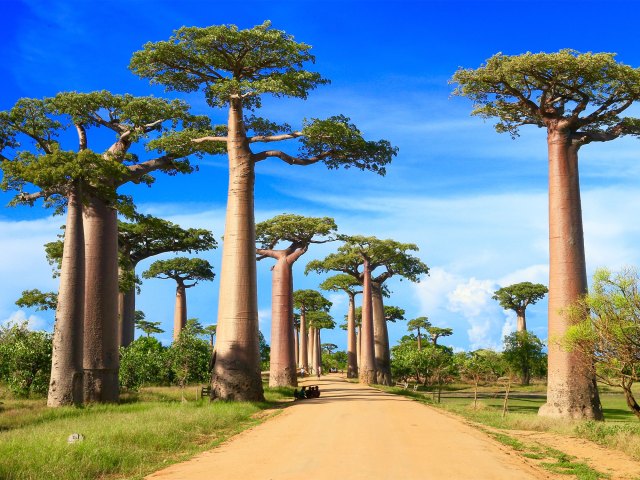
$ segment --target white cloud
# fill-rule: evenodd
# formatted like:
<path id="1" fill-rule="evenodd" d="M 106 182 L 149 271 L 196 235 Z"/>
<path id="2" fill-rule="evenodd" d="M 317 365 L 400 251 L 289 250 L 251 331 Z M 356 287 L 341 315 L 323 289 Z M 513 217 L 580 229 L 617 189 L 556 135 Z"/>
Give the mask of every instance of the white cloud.
<path id="1" fill-rule="evenodd" d="M 52 323 L 45 319 L 34 314 L 27 316 L 23 310 L 18 310 L 13 312 L 6 318 L 0 321 L 0 325 L 6 326 L 10 324 L 21 324 L 27 321 L 27 325 L 30 330 L 37 331 L 43 330 L 50 331 L 52 330 Z"/>

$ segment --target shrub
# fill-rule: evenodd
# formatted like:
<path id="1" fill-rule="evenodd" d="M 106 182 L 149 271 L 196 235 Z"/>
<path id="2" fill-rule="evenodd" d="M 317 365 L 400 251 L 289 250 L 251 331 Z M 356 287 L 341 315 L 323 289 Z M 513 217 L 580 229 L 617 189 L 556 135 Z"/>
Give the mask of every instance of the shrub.
<path id="1" fill-rule="evenodd" d="M 120 364 L 119 377 L 120 385 L 124 388 L 132 390 L 137 390 L 144 385 L 150 385 L 165 384 L 169 383 L 170 379 L 167 350 L 158 340 L 152 337 L 141 337 L 132 342 L 129 346 L 120 348 Z"/>

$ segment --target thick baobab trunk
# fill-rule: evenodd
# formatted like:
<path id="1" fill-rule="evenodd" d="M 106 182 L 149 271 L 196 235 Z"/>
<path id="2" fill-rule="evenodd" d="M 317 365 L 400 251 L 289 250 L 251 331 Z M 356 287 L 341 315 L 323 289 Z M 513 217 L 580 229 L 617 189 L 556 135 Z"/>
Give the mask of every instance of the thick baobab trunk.
<path id="1" fill-rule="evenodd" d="M 272 311 L 271 334 L 270 369 L 269 386 L 275 387 L 280 386 L 297 386 L 296 364 L 295 357 L 293 320 L 292 285 L 292 265 L 287 261 L 287 257 L 283 255 L 274 266 L 272 272 Z"/>
<path id="2" fill-rule="evenodd" d="M 569 352 L 560 347 L 559 340 L 569 328 L 569 320 L 561 312 L 587 292 L 587 283 L 579 183 L 577 147 L 572 145 L 568 132 L 556 131 L 550 128 L 548 136 L 549 160 L 549 245 L 550 267 L 548 307 L 548 332 L 549 336 L 548 359 L 548 380 L 547 403 L 540 408 L 539 414 L 543 416 L 582 419 L 603 419 L 602 413 L 595 381 L 587 366 L 588 362 L 577 352 Z"/>
<path id="3" fill-rule="evenodd" d="M 355 318 L 355 295 L 349 295 L 349 301 L 347 319 L 347 378 L 358 378 L 357 348 L 357 344 Z"/>
<path id="4" fill-rule="evenodd" d="M 84 371 L 84 400 L 90 402 L 117 402 L 119 398 L 118 370 L 119 366 L 118 291 L 118 270 L 117 225 L 116 212 L 100 199 L 92 197 L 84 207 L 85 259 L 85 307 L 83 363 Z"/>
<path id="5" fill-rule="evenodd" d="M 133 287 L 125 292 L 119 291 L 118 309 L 119 325 L 120 331 L 119 335 L 120 341 L 120 346 L 126 347 L 132 343 L 134 339 L 135 329 L 135 296 L 136 294 L 135 287 Z"/>
<path id="6" fill-rule="evenodd" d="M 82 205 L 77 192 L 72 192 L 68 198 L 67 214 L 57 307 L 53 341 L 52 364 L 47 403 L 48 407 L 55 407 L 74 404 L 78 405 L 83 403 L 83 333 L 85 277 L 85 252 L 82 210 Z"/>
<path id="7" fill-rule="evenodd" d="M 361 362 L 359 366 L 359 379 L 361 383 L 372 384 L 376 382 L 376 373 L 374 341 L 371 280 L 369 262 L 365 259 L 363 271 L 362 319 L 361 340 Z"/>
<path id="8" fill-rule="evenodd" d="M 517 332 L 522 332 L 527 331 L 526 322 L 526 309 L 524 308 L 519 308 L 516 310 L 517 316 Z"/>
<path id="9" fill-rule="evenodd" d="M 304 309 L 301 309 L 300 320 L 300 337 L 299 360 L 299 364 L 301 368 L 304 368 L 305 372 L 309 373 L 308 348 L 308 339 L 307 332 L 306 317 Z"/>
<path id="10" fill-rule="evenodd" d="M 216 358 L 212 375 L 212 387 L 216 397 L 227 400 L 256 401 L 265 400 L 261 378 L 258 329 L 255 241 L 254 198 L 254 168 L 243 122 L 241 99 L 233 98 L 230 103 L 228 125 L 229 184 L 220 280 Z"/>
<path id="11" fill-rule="evenodd" d="M 387 324 L 384 312 L 384 307 L 380 284 L 371 281 L 373 328 L 374 326 L 374 345 L 376 368 L 376 383 L 388 386 L 392 385 L 390 353 Z"/>
<path id="12" fill-rule="evenodd" d="M 186 286 L 182 283 L 178 282 L 176 288 L 176 296 L 174 314 L 174 319 L 173 340 L 174 342 L 178 340 L 182 331 L 186 325 L 187 317 Z"/>
<path id="13" fill-rule="evenodd" d="M 307 356 L 307 361 L 309 367 L 313 368 L 313 363 L 315 343 L 314 331 L 314 327 L 308 326 L 307 343 L 308 347 Z"/>

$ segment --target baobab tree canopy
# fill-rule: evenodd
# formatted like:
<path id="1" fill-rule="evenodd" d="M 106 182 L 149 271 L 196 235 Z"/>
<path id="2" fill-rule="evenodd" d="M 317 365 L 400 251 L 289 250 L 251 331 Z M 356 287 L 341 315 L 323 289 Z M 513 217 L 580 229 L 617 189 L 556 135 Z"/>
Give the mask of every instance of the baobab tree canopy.
<path id="1" fill-rule="evenodd" d="M 607 141 L 622 135 L 640 133 L 640 119 L 619 116 L 636 101 L 640 99 L 640 70 L 617 62 L 613 53 L 582 53 L 567 49 L 554 53 L 528 53 L 511 57 L 498 52 L 478 69 L 459 69 L 451 80 L 458 85 L 453 94 L 469 97 L 475 102 L 472 114 L 486 118 L 497 117 L 496 131 L 518 136 L 519 127 L 530 124 L 546 128 L 554 124 L 571 132 L 573 141 L 582 144 L 598 141 Z"/>
<path id="2" fill-rule="evenodd" d="M 291 244 L 287 250 L 294 250 L 298 248 L 306 249 L 311 243 L 324 243 L 335 239 L 331 237 L 335 232 L 337 227 L 333 219 L 328 217 L 308 217 L 292 214 L 282 214 L 265 221 L 261 222 L 256 225 L 256 241 L 260 246 L 258 254 L 269 256 L 264 250 L 273 250 L 281 242 L 288 242 Z"/>
<path id="3" fill-rule="evenodd" d="M 203 259 L 195 258 L 177 257 L 169 260 L 159 260 L 152 263 L 147 271 L 143 273 L 143 278 L 149 278 L 172 279 L 180 282 L 191 281 L 191 284 L 184 284 L 187 288 L 195 285 L 200 281 L 209 281 L 213 280 L 215 275 L 209 262 Z"/>
<path id="4" fill-rule="evenodd" d="M 303 308 L 306 312 L 317 311 L 322 311 L 327 312 L 333 304 L 321 294 L 315 290 L 309 289 L 304 290 L 297 290 L 293 292 L 293 296 L 294 308 L 302 310 Z"/>
<path id="5" fill-rule="evenodd" d="M 311 46 L 295 41 L 292 36 L 272 28 L 269 21 L 253 28 L 241 30 L 234 25 L 209 26 L 205 28 L 183 27 L 175 31 L 170 40 L 145 44 L 142 50 L 134 53 L 130 67 L 136 74 L 156 84 L 162 84 L 169 90 L 192 92 L 203 89 L 208 104 L 212 107 L 224 107 L 235 101 L 241 101 L 241 108 L 252 110 L 261 106 L 261 95 L 268 94 L 278 97 L 293 97 L 306 99 L 309 91 L 329 82 L 318 73 L 305 70 L 302 65 L 315 60 L 309 51 Z M 254 161 L 277 157 L 289 164 L 306 165 L 322 161 L 330 168 L 353 167 L 385 174 L 385 166 L 398 151 L 386 141 L 365 141 L 357 128 L 343 114 L 324 119 L 308 119 L 300 131 L 292 131 L 288 124 L 279 125 L 269 120 L 252 116 L 243 120 L 245 131 L 252 131 L 254 135 L 248 138 L 249 143 L 277 141 L 300 138 L 300 157 L 294 157 L 278 150 L 268 150 L 253 155 Z M 213 136 L 194 139 L 197 143 L 225 142 L 225 137 Z"/>
<path id="6" fill-rule="evenodd" d="M 494 292 L 493 299 L 498 301 L 503 309 L 517 311 L 537 302 L 543 298 L 548 292 L 547 286 L 540 284 L 534 284 L 530 282 L 523 282 L 500 288 Z"/>

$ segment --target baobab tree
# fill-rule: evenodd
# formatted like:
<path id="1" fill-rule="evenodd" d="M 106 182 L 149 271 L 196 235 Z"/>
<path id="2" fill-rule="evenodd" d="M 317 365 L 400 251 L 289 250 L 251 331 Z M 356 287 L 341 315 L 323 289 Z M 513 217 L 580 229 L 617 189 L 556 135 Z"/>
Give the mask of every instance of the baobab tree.
<path id="1" fill-rule="evenodd" d="M 203 259 L 195 258 L 177 257 L 167 260 L 159 260 L 154 262 L 150 265 L 149 269 L 143 272 L 143 278 L 173 279 L 176 283 L 176 297 L 174 315 L 174 321 L 173 340 L 177 341 L 181 332 L 187 323 L 187 313 L 186 290 L 195 286 L 201 281 L 212 281 L 215 275 L 209 262 Z"/>
<path id="2" fill-rule="evenodd" d="M 356 330 L 355 305 L 355 295 L 362 293 L 360 282 L 352 276 L 347 274 L 341 273 L 328 278 L 319 285 L 322 290 L 333 291 L 344 291 L 348 296 L 348 308 L 346 329 L 347 331 L 347 378 L 358 378 L 358 372 L 357 351 L 358 351 Z"/>
<path id="3" fill-rule="evenodd" d="M 307 217 L 291 214 L 281 214 L 256 225 L 256 241 L 259 246 L 256 250 L 257 259 L 271 258 L 276 260 L 276 264 L 272 267 L 272 303 L 270 371 L 269 386 L 297 386 L 295 347 L 293 321 L 293 265 L 308 249 L 311 244 L 332 241 L 337 228 L 333 219 L 328 217 Z M 277 249 L 278 245 L 283 243 L 283 248 Z"/>
<path id="4" fill-rule="evenodd" d="M 328 312 L 323 310 L 307 311 L 307 316 L 309 324 L 313 346 L 311 349 L 313 357 L 312 358 L 312 367 L 314 372 L 318 373 L 322 365 L 321 334 L 321 329 L 331 329 L 335 328 L 335 322 Z"/>
<path id="5" fill-rule="evenodd" d="M 453 332 L 452 328 L 432 326 L 428 326 L 426 329 L 427 332 L 432 345 L 436 346 L 439 338 L 443 337 L 452 336 Z"/>
<path id="6" fill-rule="evenodd" d="M 336 270 L 346 273 L 363 282 L 363 334 L 362 355 L 367 345 L 367 312 L 366 307 L 368 303 L 366 288 L 367 275 L 365 268 L 370 272 L 381 269 L 380 273 L 369 273 L 370 280 L 376 380 L 378 384 L 392 385 L 387 321 L 383 302 L 384 290 L 384 282 L 393 276 L 400 276 L 411 281 L 419 282 L 421 274 L 428 274 L 428 267 L 419 259 L 407 252 L 419 250 L 415 244 L 401 243 L 390 239 L 382 240 L 375 237 L 353 236 L 344 236 L 345 243 L 338 249 L 338 253 L 329 255 L 323 260 L 318 260 L 308 263 L 307 270 L 323 271 Z M 358 271 L 361 263 L 363 272 Z M 363 356 L 363 363 L 367 360 Z"/>
<path id="7" fill-rule="evenodd" d="M 422 344 L 421 329 L 426 332 L 426 329 L 432 325 L 426 316 L 421 316 L 423 317 L 418 317 L 407 322 L 407 329 L 410 331 L 417 331 L 418 350 L 422 350 Z"/>
<path id="8" fill-rule="evenodd" d="M 160 328 L 161 322 L 153 322 L 146 320 L 146 316 L 143 311 L 137 310 L 134 315 L 134 319 L 135 327 L 143 331 L 149 338 L 151 334 L 158 333 L 164 333 L 164 329 Z"/>
<path id="9" fill-rule="evenodd" d="M 500 288 L 494 292 L 493 299 L 498 301 L 501 307 L 506 310 L 512 310 L 516 312 L 517 316 L 517 332 L 526 331 L 526 308 L 540 300 L 548 293 L 547 286 L 540 284 L 534 284 L 530 282 L 523 282 Z"/>
<path id="10" fill-rule="evenodd" d="M 134 339 L 134 329 L 135 301 L 138 279 L 135 273 L 135 268 L 140 261 L 166 252 L 200 252 L 216 248 L 216 243 L 211 232 L 205 229 L 190 228 L 186 230 L 169 221 L 148 215 L 134 214 L 132 222 L 118 221 L 119 283 L 118 314 L 120 321 L 119 337 L 121 346 L 128 346 Z M 51 265 L 60 269 L 60 263 L 62 259 L 63 239 L 45 244 L 47 259 Z M 54 276 L 58 275 L 54 270 Z M 60 237 L 65 238 L 63 233 Z"/>
<path id="11" fill-rule="evenodd" d="M 254 172 L 257 163 L 275 157 L 290 165 L 309 165 L 321 162 L 331 169 L 354 167 L 384 175 L 386 166 L 397 152 L 387 141 L 366 141 L 359 130 L 343 115 L 305 121 L 302 130 L 293 131 L 288 125 L 279 125 L 266 119 L 253 116 L 245 119 L 245 110 L 251 111 L 260 107 L 263 95 L 306 99 L 311 90 L 328 82 L 317 73 L 304 69 L 305 64 L 315 60 L 308 45 L 294 41 L 293 37 L 265 23 L 242 31 L 234 25 L 213 26 L 204 28 L 182 27 L 169 40 L 146 44 L 142 50 L 134 53 L 130 66 L 134 73 L 170 90 L 192 92 L 202 89 L 209 107 L 228 109 L 227 130 L 220 135 L 203 136 L 192 140 L 200 145 L 217 144 L 226 147 L 229 165 L 229 185 L 219 295 L 217 358 L 212 377 L 212 386 L 218 399 L 263 400 L 263 392 L 259 366 L 254 211 Z M 278 149 L 253 150 L 252 145 L 297 139 L 300 148 L 299 156 L 295 156 Z"/>
<path id="12" fill-rule="evenodd" d="M 550 261 L 548 310 L 549 358 L 547 403 L 540 408 L 539 415 L 555 417 L 602 419 L 602 412 L 593 375 L 582 360 L 580 352 L 568 352 L 558 343 L 570 325 L 560 312 L 587 293 L 587 283 L 578 166 L 578 150 L 588 143 L 609 141 L 625 135 L 637 135 L 640 131 L 640 120 L 621 115 L 640 98 L 640 70 L 617 62 L 613 53 L 581 53 L 571 50 L 562 50 L 556 53 L 525 54 L 514 56 L 496 54 L 477 69 L 459 69 L 451 79 L 459 85 L 453 93 L 471 98 L 475 104 L 472 114 L 485 118 L 497 117 L 496 131 L 518 136 L 520 126 L 531 125 L 546 129 L 549 171 L 549 249 Z"/>
<path id="13" fill-rule="evenodd" d="M 293 292 L 293 305 L 300 313 L 300 340 L 299 353 L 300 357 L 299 364 L 308 372 L 310 371 L 309 366 L 313 359 L 313 352 L 312 347 L 315 345 L 308 340 L 315 341 L 315 333 L 310 325 L 307 317 L 307 313 L 315 311 L 321 311 L 328 312 L 332 305 L 332 303 L 316 290 L 308 289 L 298 290 Z"/>

